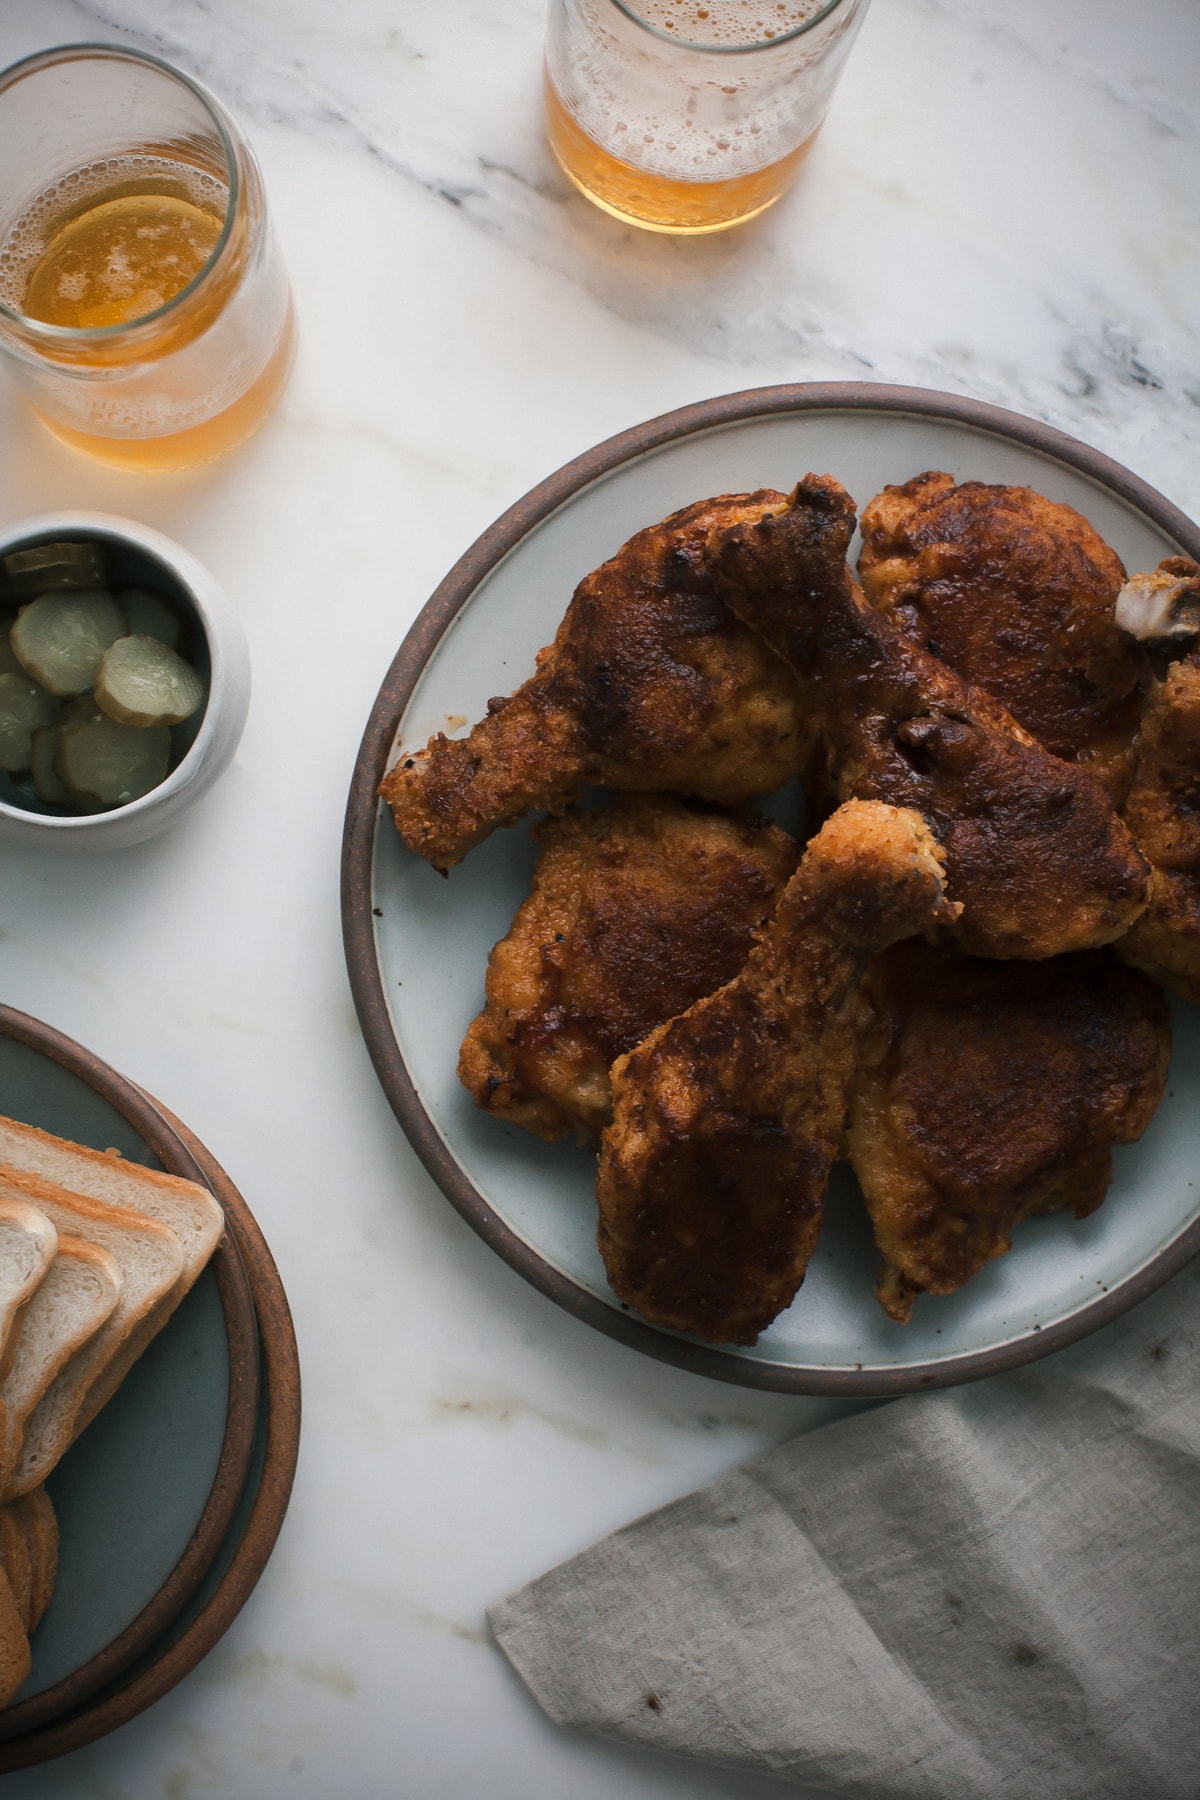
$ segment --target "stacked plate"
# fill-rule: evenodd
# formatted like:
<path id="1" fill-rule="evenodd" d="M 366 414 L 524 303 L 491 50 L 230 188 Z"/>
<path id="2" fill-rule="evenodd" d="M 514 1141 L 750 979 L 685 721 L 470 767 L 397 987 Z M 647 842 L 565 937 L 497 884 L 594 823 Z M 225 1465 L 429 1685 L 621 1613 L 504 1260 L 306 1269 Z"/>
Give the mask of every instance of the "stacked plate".
<path id="1" fill-rule="evenodd" d="M 252 1591 L 275 1542 L 290 1494 L 299 1434 L 299 1373 L 290 1313 L 271 1255 L 243 1199 L 208 1151 L 164 1108 L 75 1043 L 25 1015 L 0 1006 L 0 1112 L 69 1139 L 209 1186 L 224 1208 L 227 1230 L 208 1268 L 114 1397 L 55 1469 L 47 1484 L 61 1528 L 59 1573 L 52 1604 L 32 1640 L 33 1667 L 25 1687 L 0 1718 L 0 1773 L 28 1766 L 76 1749 L 126 1722 L 174 1686 L 215 1644 Z"/>

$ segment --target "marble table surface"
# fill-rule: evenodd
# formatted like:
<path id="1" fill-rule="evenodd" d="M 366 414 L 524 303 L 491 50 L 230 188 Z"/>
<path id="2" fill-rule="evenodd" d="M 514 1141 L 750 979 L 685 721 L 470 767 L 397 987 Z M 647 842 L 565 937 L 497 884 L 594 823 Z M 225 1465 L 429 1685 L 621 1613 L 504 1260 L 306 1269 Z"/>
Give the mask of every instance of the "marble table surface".
<path id="1" fill-rule="evenodd" d="M 0 523 L 56 507 L 102 507 L 160 527 L 206 560 L 238 606 L 251 642 L 256 688 L 243 746 L 222 783 L 180 826 L 138 849 L 78 861 L 7 851 L 0 869 L 0 996 L 74 1036 L 164 1099 L 228 1167 L 266 1231 L 294 1307 L 306 1387 L 298 1483 L 277 1550 L 255 1595 L 207 1662 L 149 1713 L 87 1751 L 7 1780 L 12 1799 L 213 1800 L 354 1794 L 356 1800 L 751 1799 L 778 1787 L 561 1734 L 541 1717 L 487 1637 L 486 1605 L 610 1529 L 830 1415 L 831 1404 L 743 1391 L 648 1361 L 564 1315 L 506 1268 L 454 1214 L 413 1157 L 377 1085 L 360 1039 L 343 969 L 338 906 L 339 841 L 348 780 L 371 699 L 405 630 L 446 568 L 501 510 L 568 458 L 628 424 L 706 396 L 777 381 L 871 378 L 967 393 L 1052 422 L 1125 462 L 1194 516 L 1200 511 L 1200 17 L 1192 0 L 876 0 L 799 189 L 754 226 L 709 240 L 667 240 L 625 229 L 578 198 L 552 164 L 538 116 L 542 0 L 287 0 L 28 0 L 0 10 L 0 62 L 57 43 L 99 38 L 148 48 L 201 77 L 236 111 L 259 152 L 296 293 L 302 338 L 294 381 L 275 419 L 240 453 L 196 473 L 142 478 L 105 471 L 55 444 L 6 389 L 0 397 Z"/>

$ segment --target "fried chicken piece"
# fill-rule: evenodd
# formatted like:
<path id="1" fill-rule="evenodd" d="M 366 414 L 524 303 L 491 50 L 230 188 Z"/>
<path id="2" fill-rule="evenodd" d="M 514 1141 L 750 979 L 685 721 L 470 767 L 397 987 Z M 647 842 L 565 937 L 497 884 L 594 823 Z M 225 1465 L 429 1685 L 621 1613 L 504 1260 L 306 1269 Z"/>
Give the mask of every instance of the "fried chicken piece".
<path id="1" fill-rule="evenodd" d="M 1152 867 L 1148 908 L 1117 948 L 1122 958 L 1195 1003 L 1200 1003 L 1200 649 L 1170 667 L 1148 701 L 1135 747 L 1133 780 L 1124 810 L 1125 821 Z M 1118 597 L 1115 616 L 1119 627 L 1151 646 L 1157 668 L 1162 668 L 1166 657 L 1181 654 L 1200 634 L 1200 567 L 1189 558 L 1175 556 L 1163 559 L 1153 571 L 1132 574 Z"/>
<path id="2" fill-rule="evenodd" d="M 1136 747 L 1133 783 L 1124 810 L 1125 821 L 1152 868 L 1148 908 L 1116 946 L 1120 957 L 1187 999 L 1200 1005 L 1200 654 L 1199 650 L 1174 663 L 1146 706 Z"/>
<path id="3" fill-rule="evenodd" d="M 875 961 L 864 980 L 858 1068 L 849 1107 L 848 1156 L 863 1190 L 883 1260 L 876 1293 L 883 1310 L 896 1322 L 907 1323 L 917 1294 L 955 1292 L 990 1259 L 1008 1252 L 1012 1229 L 1031 1215 L 1065 1208 L 1081 1219 L 1101 1205 L 1112 1179 L 1111 1146 L 1140 1138 L 1163 1095 L 1170 1052 L 1168 1011 L 1160 990 L 1101 950 L 1035 964 L 989 963 L 915 942 L 898 944 Z"/>
<path id="4" fill-rule="evenodd" d="M 838 1145 L 854 1063 L 858 981 L 873 953 L 945 916 L 940 853 L 925 823 L 912 812 L 854 801 L 838 810 L 815 837 L 738 977 L 654 1031 L 612 1069 L 614 1120 L 603 1134 L 598 1178 L 599 1246 L 615 1294 L 649 1320 L 720 1342 L 751 1343 L 797 1293 L 815 1244 L 827 1179 Z"/>
<path id="5" fill-rule="evenodd" d="M 575 592 L 552 646 L 538 653 L 536 673 L 512 696 L 489 700 L 488 715 L 462 740 L 436 735 L 424 751 L 402 756 L 380 785 L 406 844 L 446 871 L 497 826 L 511 823 L 530 807 L 559 812 L 589 783 L 621 789 L 672 791 L 729 805 L 772 790 L 796 771 L 800 728 L 795 685 L 787 669 L 759 638 L 731 616 L 713 586 L 707 548 L 714 530 L 782 503 L 782 495 L 764 490 L 701 501 L 634 535 L 612 559 L 586 577 Z"/>
<path id="6" fill-rule="evenodd" d="M 1145 904 L 1148 871 L 1098 774 L 1046 752 L 997 702 L 908 638 L 888 615 L 868 605 L 844 562 L 854 525 L 853 502 L 833 478 L 809 475 L 783 508 L 720 533 L 717 573 L 731 608 L 793 666 L 810 727 L 824 747 L 820 786 L 837 800 L 853 796 L 913 807 L 927 818 L 945 849 L 949 894 L 964 906 L 953 935 L 961 948 L 976 955 L 1034 960 L 1104 943 L 1124 933 Z"/>
<path id="7" fill-rule="evenodd" d="M 1116 554 L 1081 514 L 1026 487 L 955 481 L 953 475 L 930 471 L 880 493 L 863 509 L 859 572 L 868 601 L 889 615 L 905 634 L 970 682 L 989 691 L 1041 745 L 1065 760 L 1086 762 L 1104 776 L 1119 801 L 1128 786 L 1132 745 L 1148 671 L 1144 654 L 1114 623 L 1114 606 L 1126 574 Z"/>
<path id="8" fill-rule="evenodd" d="M 800 858 L 800 845 L 766 820 L 737 818 L 663 795 L 625 796 L 597 811 L 570 811 L 535 828 L 541 851 L 530 894 L 488 961 L 485 1008 L 466 1032 L 457 1072 L 481 1109 L 552 1141 L 573 1130 L 580 1142 L 595 1138 L 611 1116 L 610 1065 L 657 1026 L 730 980 L 745 964 L 755 929 L 769 916 Z"/>

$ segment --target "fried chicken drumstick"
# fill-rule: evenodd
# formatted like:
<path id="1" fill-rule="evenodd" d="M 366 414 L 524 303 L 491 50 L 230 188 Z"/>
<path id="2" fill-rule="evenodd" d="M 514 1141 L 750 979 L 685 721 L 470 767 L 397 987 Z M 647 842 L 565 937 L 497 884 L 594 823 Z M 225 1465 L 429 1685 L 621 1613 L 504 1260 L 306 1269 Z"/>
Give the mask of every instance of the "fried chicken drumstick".
<path id="1" fill-rule="evenodd" d="M 444 872 L 498 826 L 511 823 L 532 807 L 559 813 L 589 783 L 620 789 L 672 791 L 729 805 L 772 790 L 795 772 L 801 728 L 794 682 L 787 668 L 756 634 L 734 619 L 715 590 L 707 561 L 713 532 L 783 504 L 783 495 L 765 490 L 699 502 L 638 533 L 578 586 L 552 645 L 538 654 L 536 673 L 510 697 L 490 700 L 487 716 L 462 740 L 436 735 L 425 750 L 401 757 L 380 786 L 408 846 Z"/>
<path id="2" fill-rule="evenodd" d="M 852 802 L 838 809 L 814 839 L 738 977 L 657 1029 L 612 1068 L 614 1120 L 603 1134 L 598 1179 L 599 1245 L 615 1294 L 649 1320 L 720 1342 L 750 1344 L 797 1293 L 815 1244 L 828 1175 L 838 1147 L 855 1056 L 856 999 L 859 980 L 872 954 L 954 912 L 943 899 L 941 854 L 923 820 L 911 812 L 869 802 Z"/>
<path id="3" fill-rule="evenodd" d="M 834 799 L 871 798 L 914 808 L 928 819 L 946 852 L 948 893 L 964 907 L 953 934 L 962 949 L 981 956 L 1035 960 L 1108 942 L 1125 931 L 1145 905 L 1148 871 L 1098 774 L 1044 751 L 993 699 L 906 637 L 888 616 L 868 605 L 844 562 L 854 527 L 853 501 L 832 477 L 809 475 L 783 507 L 722 531 L 714 548 L 718 581 L 733 611 L 764 638 L 796 671 L 806 721 L 823 748 L 824 767 L 817 780 Z"/>
<path id="4" fill-rule="evenodd" d="M 1200 651 L 1174 663 L 1148 703 L 1135 749 L 1134 778 L 1123 817 L 1151 866 L 1149 907 L 1116 946 L 1121 957 L 1192 1002 L 1200 1005 Z"/>
<path id="5" fill-rule="evenodd" d="M 1164 1092 L 1170 1049 L 1168 1011 L 1160 990 L 1103 950 L 1027 965 L 971 959 L 915 941 L 898 944 L 874 961 L 863 983 L 858 1065 L 850 1105 L 846 1144 L 884 1257 L 876 1295 L 889 1317 L 905 1323 L 918 1293 L 952 1293 L 1009 1246 L 1012 1229 L 1030 1216 L 1064 1208 L 1083 1219 L 1102 1203 L 1112 1178 L 1111 1146 L 1135 1141 L 1145 1130 Z"/>
<path id="6" fill-rule="evenodd" d="M 907 637 L 996 698 L 1043 747 L 1065 760 L 1085 762 L 1101 773 L 1119 800 L 1129 783 L 1129 749 L 1138 721 L 1148 665 L 1140 647 L 1118 629 L 1112 612 L 1126 575 L 1120 560 L 1089 522 L 1072 508 L 1024 487 L 970 481 L 958 484 L 951 474 L 931 471 L 880 492 L 861 512 L 863 546 L 857 567 L 868 600 L 891 617 Z"/>
<path id="7" fill-rule="evenodd" d="M 1133 574 L 1118 597 L 1114 616 L 1122 630 L 1150 645 L 1159 670 L 1170 656 L 1178 657 L 1155 684 L 1145 708 L 1133 753 L 1133 777 L 1122 815 L 1151 868 L 1149 906 L 1118 945 L 1119 956 L 1185 998 L 1200 1005 L 1200 646 L 1200 566 L 1186 557 L 1174 556 L 1163 559 L 1155 570 Z"/>
<path id="8" fill-rule="evenodd" d="M 486 983 L 487 1004 L 468 1030 L 460 1054 L 458 1074 L 482 1110 L 551 1141 L 573 1131 L 580 1141 L 596 1138 L 611 1116 L 610 1067 L 656 1027 L 739 973 L 750 950 L 754 931 L 770 914 L 800 858 L 800 846 L 788 834 L 762 819 L 741 819 L 665 795 L 627 795 L 602 808 L 545 820 L 535 831 L 541 850 L 531 889 L 509 931 L 490 954 Z"/>

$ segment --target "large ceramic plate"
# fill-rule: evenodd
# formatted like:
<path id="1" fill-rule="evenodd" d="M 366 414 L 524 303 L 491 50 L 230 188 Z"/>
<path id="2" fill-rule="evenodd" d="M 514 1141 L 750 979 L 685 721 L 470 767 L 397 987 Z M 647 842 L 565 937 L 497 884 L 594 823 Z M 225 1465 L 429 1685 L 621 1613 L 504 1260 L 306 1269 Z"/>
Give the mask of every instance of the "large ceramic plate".
<path id="1" fill-rule="evenodd" d="M 47 1484 L 56 1508 L 61 1535 L 59 1575 L 50 1609 L 32 1640 L 33 1668 L 26 1687 L 0 1718 L 0 1770 L 57 1753 L 62 1724 L 95 1710 L 99 1697 L 137 1685 L 143 1706 L 172 1683 L 164 1678 L 164 1646 L 182 1636 L 224 1578 L 261 1491 L 268 1399 L 261 1376 L 276 1351 L 271 1339 L 291 1332 L 270 1314 L 276 1298 L 263 1273 L 274 1269 L 239 1196 L 216 1165 L 197 1156 L 176 1121 L 168 1122 L 148 1097 L 68 1038 L 25 1016 L 0 1007 L 0 1109 L 45 1129 L 209 1185 L 225 1207 L 227 1228 L 211 1264 L 103 1411 L 58 1465 Z"/>
<path id="2" fill-rule="evenodd" d="M 953 396 L 854 383 L 763 389 L 693 406 L 624 434 L 569 465 L 515 506 L 468 552 L 429 601 L 390 669 L 367 727 L 349 803 L 342 891 L 348 962 L 363 1031 L 382 1084 L 413 1144 L 449 1199 L 500 1254 L 545 1293 L 600 1329 L 657 1357 L 736 1382 L 793 1391 L 877 1394 L 956 1382 L 1015 1365 L 1084 1335 L 1156 1287 L 1200 1247 L 1200 1182 L 1194 1159 L 1194 1113 L 1200 1093 L 1200 1017 L 1178 1006 L 1170 1091 L 1142 1142 L 1116 1152 L 1116 1176 L 1106 1205 L 1085 1222 L 1059 1214 L 1023 1225 L 1014 1248 L 953 1297 L 922 1299 L 909 1327 L 889 1323 L 872 1298 L 877 1259 L 851 1176 L 836 1172 L 818 1251 L 797 1301 L 750 1349 L 716 1349 L 639 1321 L 611 1296 L 595 1244 L 594 1161 L 574 1147 L 548 1146 L 477 1112 L 454 1077 L 458 1043 L 481 1003 L 485 959 L 526 893 L 534 858 L 527 823 L 495 834 L 445 880 L 404 848 L 374 790 L 390 758 L 442 729 L 453 735 L 532 671 L 535 650 L 550 641 L 576 583 L 635 531 L 694 499 L 721 492 L 792 485 L 805 471 L 832 472 L 862 504 L 883 486 L 935 467 L 965 478 L 1027 484 L 1084 512 L 1133 570 L 1180 551 L 1200 558 L 1200 531 L 1162 497 L 1109 459 L 1035 422 Z"/>

